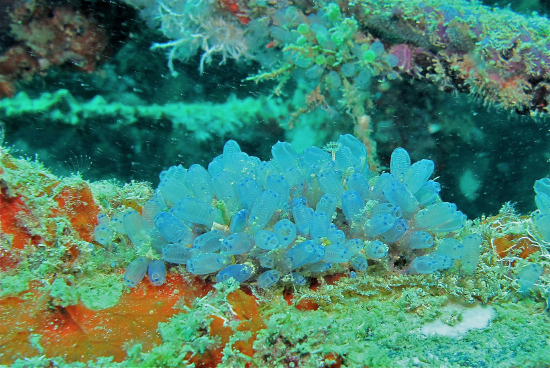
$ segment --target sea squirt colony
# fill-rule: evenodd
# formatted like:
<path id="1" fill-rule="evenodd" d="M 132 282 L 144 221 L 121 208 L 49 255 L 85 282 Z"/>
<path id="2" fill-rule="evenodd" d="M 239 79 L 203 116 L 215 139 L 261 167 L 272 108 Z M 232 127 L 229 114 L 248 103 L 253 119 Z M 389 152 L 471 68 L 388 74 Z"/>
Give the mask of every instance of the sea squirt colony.
<path id="1" fill-rule="evenodd" d="M 289 143 L 279 142 L 272 147 L 272 159 L 266 162 L 242 152 L 237 142 L 231 140 L 225 143 L 222 155 L 217 156 L 206 168 L 195 164 L 185 170 L 180 164 L 160 173 L 160 183 L 153 197 L 145 203 L 141 215 L 133 209 L 115 213 L 110 220 L 104 213 L 100 214 L 94 237 L 102 245 L 109 245 L 115 232 L 126 234 L 140 255 L 152 248 L 162 261 L 141 256 L 129 263 L 124 276 L 125 286 L 133 287 L 142 280 L 147 272 L 153 284 L 160 285 L 165 281 L 166 270 L 164 262 L 185 265 L 188 272 L 197 275 L 216 275 L 217 282 L 232 278 L 240 282 L 255 281 L 260 288 L 268 288 L 281 281 L 305 286 L 308 278 L 345 270 L 366 271 L 370 263 L 401 259 L 406 261 L 397 271 L 418 274 L 426 274 L 448 269 L 460 258 L 463 272 L 470 273 L 477 267 L 482 240 L 479 234 L 468 234 L 460 241 L 455 238 L 466 223 L 466 216 L 451 203 L 439 199 L 440 184 L 429 179 L 435 166 L 431 160 L 422 160 L 412 164 L 406 149 L 398 148 L 392 154 L 389 173 L 377 176 L 368 169 L 365 145 L 348 133 L 323 149 L 309 147 L 299 155 Z"/>

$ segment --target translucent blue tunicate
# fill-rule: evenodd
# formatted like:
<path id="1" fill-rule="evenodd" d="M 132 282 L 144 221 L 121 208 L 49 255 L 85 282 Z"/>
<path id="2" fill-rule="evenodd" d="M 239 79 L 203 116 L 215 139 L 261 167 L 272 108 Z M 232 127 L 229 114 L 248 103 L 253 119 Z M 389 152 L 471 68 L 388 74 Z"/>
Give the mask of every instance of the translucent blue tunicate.
<path id="1" fill-rule="evenodd" d="M 449 238 L 442 239 L 437 248 L 438 252 L 449 256 L 452 259 L 461 259 L 464 253 L 464 248 L 463 244 L 459 241 L 455 239 Z"/>
<path id="2" fill-rule="evenodd" d="M 278 195 L 278 207 L 281 208 L 288 203 L 290 194 L 290 187 L 287 181 L 282 175 L 278 174 L 274 174 L 268 176 L 266 184 L 266 190 L 270 190 Z"/>
<path id="3" fill-rule="evenodd" d="M 314 211 L 313 209 L 308 207 L 304 205 L 298 205 L 292 209 L 293 218 L 298 232 L 302 235 L 307 235 L 309 232 L 309 230 Z"/>
<path id="4" fill-rule="evenodd" d="M 237 281 L 242 283 L 242 282 L 246 281 L 251 278 L 253 273 L 253 269 L 251 266 L 243 264 L 233 264 L 235 265 L 230 265 L 226 267 L 219 271 L 216 277 L 216 282 L 222 282 L 227 280 L 233 278 Z"/>
<path id="5" fill-rule="evenodd" d="M 232 176 L 237 183 L 244 178 L 252 176 L 255 170 L 255 162 L 254 158 L 243 152 L 240 152 L 233 155 L 231 159 L 226 166 L 224 159 L 224 170 L 232 175 Z"/>
<path id="6" fill-rule="evenodd" d="M 199 164 L 194 164 L 189 167 L 187 177 L 187 185 L 193 193 L 195 198 L 208 203 L 212 201 L 213 195 L 213 190 L 211 182 L 211 177 L 207 170 Z"/>
<path id="7" fill-rule="evenodd" d="M 371 191 L 371 199 L 380 201 L 385 203 L 385 198 L 383 192 L 385 189 L 389 188 L 391 183 L 400 182 L 395 175 L 387 173 L 382 173 L 378 178 Z"/>
<path id="8" fill-rule="evenodd" d="M 340 179 L 337 175 L 335 171 L 328 171 L 321 173 L 318 177 L 319 183 L 321 188 L 324 193 L 330 193 L 334 195 L 337 199 L 341 198 L 344 191 L 344 188 Z"/>
<path id="9" fill-rule="evenodd" d="M 273 268 L 275 264 L 275 263 L 274 259 L 272 255 L 268 253 L 266 253 L 258 257 L 261 266 L 265 268 Z"/>
<path id="10" fill-rule="evenodd" d="M 172 209 L 172 213 L 181 220 L 193 223 L 206 225 L 207 227 L 211 228 L 214 222 L 223 222 L 221 212 L 220 210 L 208 203 L 203 202 L 195 198 L 183 198 Z"/>
<path id="11" fill-rule="evenodd" d="M 181 221 L 176 217 L 169 213 L 165 212 L 160 212 L 154 217 L 155 225 L 160 234 L 166 239 L 171 242 L 174 243 L 188 244 L 192 242 L 193 238 L 192 231 Z"/>
<path id="12" fill-rule="evenodd" d="M 207 169 L 212 178 L 220 174 L 224 171 L 223 162 L 223 155 L 217 155 L 208 165 L 208 169 Z"/>
<path id="13" fill-rule="evenodd" d="M 366 271 L 368 267 L 368 262 L 366 258 L 362 255 L 358 254 L 350 260 L 350 266 L 354 268 L 355 270 L 360 271 Z"/>
<path id="14" fill-rule="evenodd" d="M 356 279 L 357 277 L 357 275 L 355 271 L 350 271 L 350 278 L 352 279 Z"/>
<path id="15" fill-rule="evenodd" d="M 299 157 L 297 153 L 293 147 L 289 143 L 280 141 L 273 145 L 271 151 L 273 158 L 281 169 L 283 173 L 284 172 L 292 168 L 300 168 Z"/>
<path id="16" fill-rule="evenodd" d="M 422 231 L 416 231 L 411 233 L 408 242 L 409 247 L 412 249 L 424 249 L 432 247 L 434 241 L 432 236 L 426 232 Z"/>
<path id="17" fill-rule="evenodd" d="M 302 286 L 306 285 L 307 282 L 304 276 L 296 272 L 292 272 L 291 275 L 291 279 L 294 285 Z"/>
<path id="18" fill-rule="evenodd" d="M 535 284 L 543 273 L 543 267 L 538 264 L 530 264 L 522 268 L 517 277 L 517 281 L 520 287 L 520 292 L 525 292 L 535 285 Z"/>
<path id="19" fill-rule="evenodd" d="M 319 273 L 323 273 L 327 271 L 332 267 L 332 263 L 328 262 L 318 262 L 313 264 L 309 264 L 303 267 L 303 271 L 309 272 L 313 274 Z"/>
<path id="20" fill-rule="evenodd" d="M 146 225 L 147 229 L 151 229 L 155 226 L 154 221 L 155 216 L 159 213 L 165 209 L 165 204 L 163 198 L 157 195 L 145 202 L 142 211 L 142 217 Z"/>
<path id="21" fill-rule="evenodd" d="M 168 240 L 163 237 L 162 236 L 156 227 L 154 227 L 154 228 L 150 230 L 151 242 L 151 246 L 156 253 L 160 255 L 162 252 L 163 247 L 164 247 L 170 243 Z"/>
<path id="22" fill-rule="evenodd" d="M 290 203 L 290 207 L 293 208 L 299 205 L 306 205 L 307 202 L 305 197 L 301 196 L 302 197 L 297 197 L 292 199 Z"/>
<path id="23" fill-rule="evenodd" d="M 396 220 L 397 219 L 390 214 L 378 214 L 372 218 L 373 219 L 368 220 L 364 228 L 365 234 L 368 237 L 372 238 L 384 233 L 392 228 Z"/>
<path id="24" fill-rule="evenodd" d="M 449 256 L 443 253 L 438 252 L 434 252 L 429 255 L 435 260 L 437 269 L 441 270 L 445 270 L 451 268 L 453 265 L 453 259 Z"/>
<path id="25" fill-rule="evenodd" d="M 479 263 L 480 251 L 480 246 L 482 243 L 482 237 L 478 234 L 472 234 L 463 239 L 462 242 L 464 248 L 463 251 L 463 257 L 461 258 L 462 264 L 462 270 L 466 273 L 472 273 L 475 269 Z"/>
<path id="26" fill-rule="evenodd" d="M 217 199 L 223 201 L 226 207 L 230 212 L 235 211 L 239 207 L 240 201 L 237 191 L 237 187 L 233 184 L 241 179 L 237 178 L 234 174 L 226 171 L 222 171 L 221 173 L 217 175 L 212 177 L 212 186 Z"/>
<path id="27" fill-rule="evenodd" d="M 348 176 L 355 172 L 359 172 L 362 167 L 362 163 L 361 160 L 353 155 L 349 147 L 343 145 L 340 149 L 335 152 L 335 160 L 337 164 L 337 169 L 343 171 Z"/>
<path id="28" fill-rule="evenodd" d="M 256 245 L 260 248 L 266 250 L 272 250 L 276 248 L 279 244 L 279 242 L 277 238 L 274 233 L 268 230 L 259 230 L 254 236 L 254 240 Z"/>
<path id="29" fill-rule="evenodd" d="M 105 222 L 97 225 L 94 230 L 94 239 L 100 244 L 104 246 L 108 246 L 111 244 L 111 240 L 113 233 L 113 231 L 108 222 L 106 224 Z"/>
<path id="30" fill-rule="evenodd" d="M 169 244 L 162 248 L 162 259 L 167 262 L 171 263 L 180 264 L 184 264 L 196 254 L 193 249 L 186 246 L 182 244 Z"/>
<path id="31" fill-rule="evenodd" d="M 180 199 L 192 196 L 192 192 L 185 184 L 187 177 L 187 170 L 180 165 L 171 167 L 167 170 L 160 173 L 160 182 L 158 188 L 159 192 L 165 200 L 173 204 L 177 203 Z"/>
<path id="32" fill-rule="evenodd" d="M 310 228 L 310 236 L 315 242 L 319 243 L 323 237 L 326 237 L 328 233 L 328 229 L 330 221 L 327 216 L 325 212 L 318 212 L 316 211 L 313 215 Z"/>
<path id="33" fill-rule="evenodd" d="M 97 223 L 100 224 L 109 224 L 110 221 L 109 218 L 104 212 L 100 211 L 97 215 Z"/>
<path id="34" fill-rule="evenodd" d="M 325 246 L 325 254 L 321 261 L 325 262 L 342 263 L 347 262 L 351 259 L 352 255 L 349 249 L 342 246 L 333 245 Z"/>
<path id="35" fill-rule="evenodd" d="M 541 214 L 546 215 L 550 215 L 550 178 L 542 178 L 544 179 L 537 180 L 534 185 L 534 190 L 536 194 L 535 201 L 539 210 Z"/>
<path id="36" fill-rule="evenodd" d="M 337 205 L 338 199 L 334 194 L 330 193 L 324 193 L 319 200 L 316 205 L 316 209 L 314 209 L 318 212 L 323 212 L 327 214 L 328 219 L 332 220 L 332 218 L 335 212 Z"/>
<path id="37" fill-rule="evenodd" d="M 409 170 L 408 170 L 403 179 L 403 181 L 408 190 L 414 195 L 428 180 L 432 174 L 434 170 L 434 163 L 430 160 L 424 159 L 417 162 L 410 166 Z"/>
<path id="38" fill-rule="evenodd" d="M 412 263 L 411 267 L 416 273 L 423 274 L 429 274 L 435 272 L 437 269 L 437 263 L 435 259 L 430 255 L 420 256 L 415 258 Z"/>
<path id="39" fill-rule="evenodd" d="M 417 199 L 415 198 L 403 183 L 396 181 L 390 183 L 383 191 L 384 197 L 391 203 L 397 207 L 401 209 L 403 217 L 410 218 L 418 211 L 419 207 Z"/>
<path id="40" fill-rule="evenodd" d="M 222 241 L 222 245 L 221 252 L 227 255 L 235 255 L 242 254 L 248 252 L 252 248 L 253 244 L 251 236 L 245 233 L 237 233 L 229 236 Z"/>
<path id="41" fill-rule="evenodd" d="M 234 161 L 234 156 L 242 152 L 239 145 L 238 144 L 235 140 L 228 140 L 224 145 L 222 158 L 224 167 L 228 167 L 232 164 L 230 163 Z"/>
<path id="42" fill-rule="evenodd" d="M 361 197 L 359 193 L 353 190 L 346 190 L 342 196 L 342 209 L 347 220 L 351 224 L 361 222 L 361 218 L 364 216 L 363 209 L 365 204 Z"/>
<path id="43" fill-rule="evenodd" d="M 132 288 L 136 286 L 144 277 L 147 272 L 149 261 L 146 257 L 139 257 L 131 262 L 127 267 L 125 273 L 123 277 L 123 282 L 125 286 Z"/>
<path id="44" fill-rule="evenodd" d="M 280 278 L 280 273 L 276 270 L 269 270 L 264 272 L 260 275 L 259 276 L 257 280 L 257 283 L 260 288 L 268 288 L 272 286 L 278 282 Z"/>
<path id="45" fill-rule="evenodd" d="M 278 204 L 279 200 L 278 195 L 274 192 L 270 190 L 266 190 L 261 194 L 255 202 L 250 213 L 249 220 L 249 228 L 254 232 L 261 230 L 265 227 L 270 220 L 274 213 L 278 208 Z"/>
<path id="46" fill-rule="evenodd" d="M 256 165 L 255 170 L 255 179 L 260 186 L 261 187 L 265 187 L 266 181 L 267 181 L 267 177 L 273 173 L 279 171 L 275 169 L 274 165 L 271 161 L 267 162 L 262 162 Z"/>
<path id="47" fill-rule="evenodd" d="M 377 215 L 382 214 L 389 214 L 394 217 L 396 218 L 400 218 L 401 216 L 401 212 L 400 208 L 390 203 L 382 203 L 375 205 L 369 212 L 369 214 L 372 218 Z"/>
<path id="48" fill-rule="evenodd" d="M 213 253 L 219 251 L 221 248 L 221 243 L 224 238 L 228 236 L 226 233 L 219 230 L 213 230 L 200 235 L 193 240 L 193 249 L 201 253 Z"/>
<path id="49" fill-rule="evenodd" d="M 341 230 L 335 229 L 337 230 L 329 231 L 327 235 L 327 239 L 331 246 L 332 245 L 342 245 L 346 242 L 346 238 L 345 233 Z M 334 225 L 335 227 L 334 223 L 329 225 Z M 333 226 L 329 226 L 329 228 L 331 227 Z"/>
<path id="50" fill-rule="evenodd" d="M 128 209 L 130 210 L 125 211 L 122 217 L 122 222 L 124 227 L 124 231 L 128 236 L 133 245 L 139 249 L 143 249 L 151 243 L 151 239 L 145 223 L 143 219 L 139 213 L 132 209 Z"/>
<path id="51" fill-rule="evenodd" d="M 125 212 L 124 210 L 123 212 L 119 212 L 114 214 L 111 219 L 110 224 L 114 231 L 121 234 L 126 234 L 122 220 L 124 216 Z"/>
<path id="52" fill-rule="evenodd" d="M 368 200 L 369 196 L 370 187 L 366 178 L 363 174 L 358 173 L 354 173 L 347 179 L 346 184 L 348 189 L 358 192 L 361 197 L 364 201 Z"/>
<path id="53" fill-rule="evenodd" d="M 337 141 L 343 147 L 347 147 L 350 151 L 355 159 L 359 160 L 362 166 L 366 163 L 367 155 L 367 151 L 365 145 L 358 139 L 354 136 L 350 134 L 344 134 L 339 137 Z M 358 168 L 361 170 L 362 167 Z"/>
<path id="54" fill-rule="evenodd" d="M 204 275 L 216 272 L 227 266 L 231 264 L 232 260 L 231 256 L 223 254 L 213 253 L 204 253 L 206 254 L 201 254 L 190 259 L 186 262 L 187 271 L 193 274 L 198 275 Z"/>
<path id="55" fill-rule="evenodd" d="M 300 161 L 305 172 L 309 176 L 318 174 L 320 169 L 324 163 L 331 161 L 331 155 L 327 152 L 317 147 L 309 147 L 304 150 L 300 158 Z"/>
<path id="56" fill-rule="evenodd" d="M 423 184 L 422 186 L 415 194 L 420 206 L 426 206 L 435 203 L 441 188 L 440 184 L 434 181 L 430 180 Z"/>
<path id="57" fill-rule="evenodd" d="M 403 237 L 403 236 L 409 228 L 409 222 L 404 219 L 397 219 L 394 223 L 391 229 L 385 232 L 380 235 L 380 239 L 386 243 L 392 243 L 397 241 Z"/>
<path id="58" fill-rule="evenodd" d="M 543 214 L 537 211 L 538 212 L 534 212 L 531 216 L 532 219 L 534 224 L 543 240 L 550 242 L 550 214 Z"/>
<path id="59" fill-rule="evenodd" d="M 318 262 L 322 260 L 325 254 L 325 246 L 315 244 L 316 247 L 314 251 L 314 255 L 309 259 L 308 263 L 312 263 L 311 264 Z"/>
<path id="60" fill-rule="evenodd" d="M 148 276 L 152 284 L 156 286 L 159 286 L 165 283 L 166 277 L 166 268 L 164 262 L 160 260 L 151 260 L 148 266 Z"/>
<path id="61" fill-rule="evenodd" d="M 377 240 L 375 240 L 371 242 L 366 245 L 365 250 L 366 255 L 370 258 L 375 259 L 383 258 L 388 252 L 388 246 L 385 244 Z"/>
<path id="62" fill-rule="evenodd" d="M 351 255 L 353 256 L 360 252 L 364 247 L 364 243 L 362 240 L 358 239 L 351 239 L 349 240 L 342 245 L 349 250 Z"/>
<path id="63" fill-rule="evenodd" d="M 237 186 L 238 195 L 242 204 L 244 208 L 250 211 L 254 203 L 261 194 L 262 190 L 261 186 L 252 178 L 248 177 L 241 180 Z"/>
<path id="64" fill-rule="evenodd" d="M 243 232 L 246 230 L 247 222 L 248 211 L 246 209 L 242 209 L 234 214 L 231 219 L 230 224 L 230 233 L 234 233 Z"/>
<path id="65" fill-rule="evenodd" d="M 461 229 L 465 226 L 466 216 L 456 209 L 456 205 L 446 202 L 440 202 L 431 205 L 419 211 L 415 216 L 413 222 L 413 226 L 418 229 L 429 230 L 437 232 L 448 232 Z"/>
<path id="66" fill-rule="evenodd" d="M 393 152 L 391 156 L 390 165 L 390 173 L 398 178 L 402 180 L 405 176 L 409 169 L 411 165 L 411 161 L 410 157 L 408 153 L 405 149 L 401 148 L 396 148 Z"/>
<path id="67" fill-rule="evenodd" d="M 282 219 L 275 224 L 273 228 L 273 232 L 278 239 L 278 243 L 282 246 L 286 246 L 292 243 L 295 239 L 297 235 L 297 230 L 296 225 L 287 219 Z"/>
<path id="68" fill-rule="evenodd" d="M 296 245 L 286 252 L 286 258 L 288 259 L 289 265 L 288 265 L 290 270 L 293 270 L 306 264 L 307 264 L 314 255 L 317 248 L 317 246 L 312 240 L 308 240 L 303 242 Z"/>

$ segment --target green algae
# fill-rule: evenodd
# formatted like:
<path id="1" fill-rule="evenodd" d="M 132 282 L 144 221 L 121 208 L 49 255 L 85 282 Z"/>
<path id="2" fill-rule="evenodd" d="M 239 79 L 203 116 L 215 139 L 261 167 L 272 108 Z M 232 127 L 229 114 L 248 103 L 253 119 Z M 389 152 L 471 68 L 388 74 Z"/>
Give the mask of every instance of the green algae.
<path id="1" fill-rule="evenodd" d="M 109 308 L 115 306 L 118 302 L 124 290 L 124 287 L 120 275 L 114 274 L 98 274 L 96 276 L 80 280 L 76 289 L 79 298 L 86 307 L 93 310 L 99 310 Z"/>

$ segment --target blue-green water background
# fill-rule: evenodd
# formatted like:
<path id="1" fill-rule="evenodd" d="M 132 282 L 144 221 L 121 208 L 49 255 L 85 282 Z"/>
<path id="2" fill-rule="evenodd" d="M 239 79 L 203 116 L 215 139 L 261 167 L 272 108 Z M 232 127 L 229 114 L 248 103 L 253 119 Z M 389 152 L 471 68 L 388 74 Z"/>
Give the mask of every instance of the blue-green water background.
<path id="1" fill-rule="evenodd" d="M 506 201 L 517 202 L 517 207 L 523 214 L 535 209 L 532 188 L 534 180 L 549 175 L 549 138 L 547 120 L 519 116 L 514 113 L 486 106 L 466 95 L 441 93 L 434 85 L 404 79 L 392 81 L 389 92 L 375 94 L 373 110 L 367 112 L 372 120 L 373 138 L 377 143 L 378 160 L 383 165 L 389 163 L 389 154 L 397 147 L 402 146 L 410 152 L 413 159 L 430 158 L 437 164 L 435 172 L 442 185 L 442 199 L 453 202 L 471 218 L 484 214 L 495 214 Z M 167 119 L 139 119 L 132 125 L 122 126 L 109 119 L 90 119 L 75 125 L 57 122 L 39 114 L 12 118 L 3 117 L 5 128 L 5 145 L 13 146 L 20 155 L 38 158 L 57 174 L 66 176 L 78 171 L 88 180 L 117 179 L 121 181 L 142 180 L 157 184 L 160 171 L 175 164 L 207 163 L 220 152 L 226 139 L 236 139 L 245 152 L 267 160 L 270 147 L 279 140 L 291 140 L 297 144 L 323 144 L 341 134 L 353 132 L 353 123 L 349 116 L 336 109 L 320 108 L 304 117 L 301 129 L 288 130 L 288 111 L 295 111 L 299 106 L 291 102 L 298 84 L 294 80 L 286 85 L 283 95 L 277 100 L 278 106 L 285 106 L 279 116 L 273 116 L 267 121 L 259 113 L 257 126 L 234 130 L 224 135 L 211 134 L 210 138 L 197 142 L 195 133 L 176 131 Z M 36 99 L 43 93 L 67 89 L 78 103 L 84 103 L 99 95 L 111 104 L 117 102 L 131 106 L 174 103 L 195 104 L 205 103 L 222 104 L 232 95 L 238 99 L 268 97 L 276 82 L 256 83 L 243 80 L 259 71 L 259 65 L 253 62 L 229 62 L 219 67 L 216 55 L 203 74 L 199 73 L 200 54 L 185 62 L 176 61 L 177 78 L 168 72 L 165 52 L 149 50 L 152 43 L 166 41 L 158 31 L 149 29 L 133 10 L 119 4 L 100 9 L 107 14 L 116 10 L 127 19 L 115 29 L 116 46 L 92 73 L 77 72 L 64 66 L 52 68 L 28 80 L 17 82 L 17 89 Z M 545 15 L 548 11 L 548 3 L 532 1 L 484 1 L 486 5 L 508 6 L 519 13 L 528 14 L 535 11 Z M 314 126 L 314 130 L 303 129 L 305 123 Z"/>

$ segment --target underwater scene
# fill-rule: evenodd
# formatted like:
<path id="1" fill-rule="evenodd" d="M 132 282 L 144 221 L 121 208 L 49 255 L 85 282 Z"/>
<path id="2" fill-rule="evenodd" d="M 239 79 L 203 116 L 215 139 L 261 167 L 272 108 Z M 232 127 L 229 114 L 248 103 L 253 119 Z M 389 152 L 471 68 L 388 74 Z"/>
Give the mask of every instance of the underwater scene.
<path id="1" fill-rule="evenodd" d="M 466 367 L 550 367 L 550 2 L 537 0 L 0 0 L 0 367 L 274 367 L 281 368 Z"/>

